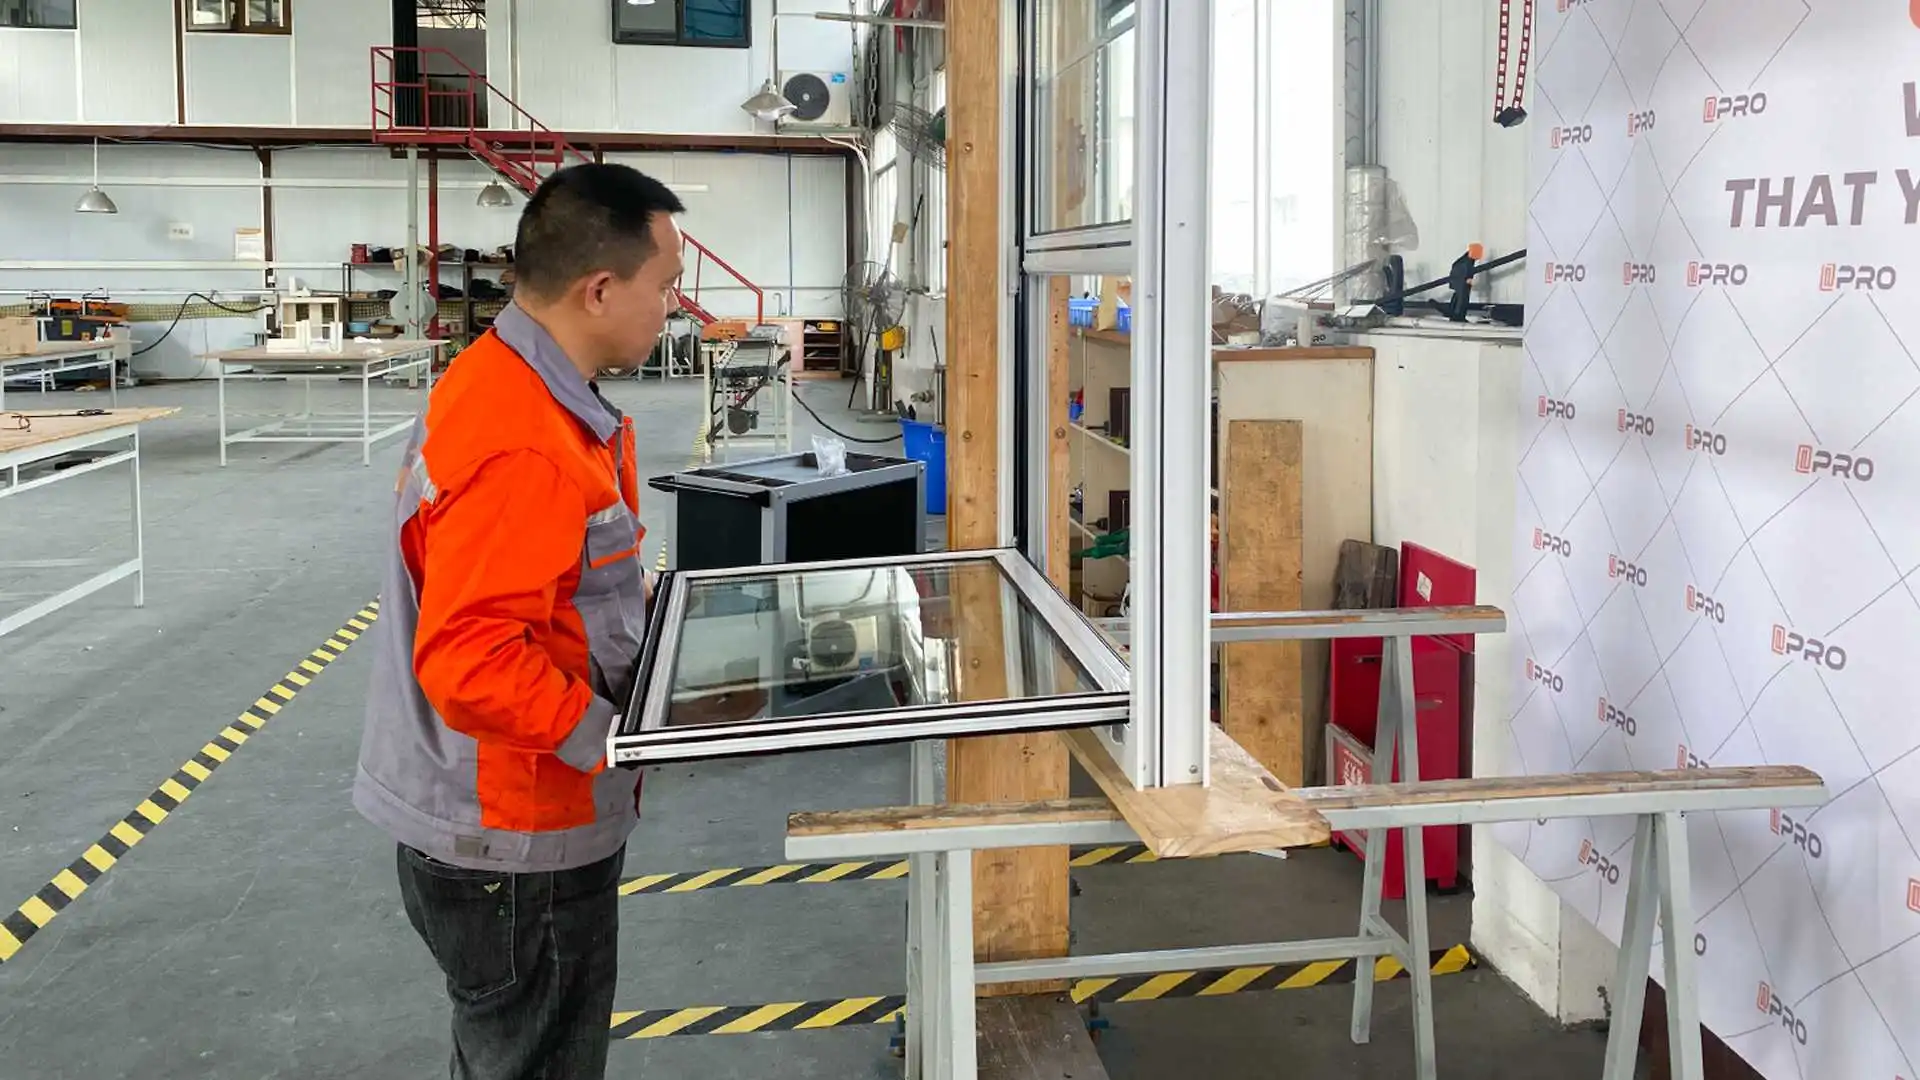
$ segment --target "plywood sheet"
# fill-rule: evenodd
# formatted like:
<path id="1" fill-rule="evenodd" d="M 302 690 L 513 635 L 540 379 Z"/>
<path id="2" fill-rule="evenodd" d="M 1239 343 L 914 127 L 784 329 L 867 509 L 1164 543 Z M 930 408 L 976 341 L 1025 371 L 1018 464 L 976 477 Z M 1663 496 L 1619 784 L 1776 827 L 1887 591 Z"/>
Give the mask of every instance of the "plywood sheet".
<path id="1" fill-rule="evenodd" d="M 1357 355 L 1347 358 L 1228 363 L 1216 366 L 1221 426 L 1237 420 L 1299 420 L 1303 427 L 1301 502 L 1302 527 L 1301 607 L 1320 610 L 1333 608 L 1334 582 L 1341 543 L 1349 539 L 1372 540 L 1372 360 Z M 1303 716 L 1306 727 L 1303 768 L 1308 781 L 1319 779 L 1329 651 L 1324 641 L 1303 644 Z"/>
<path id="2" fill-rule="evenodd" d="M 1302 474 L 1303 422 L 1296 420 L 1235 420 L 1227 423 L 1222 453 L 1221 610 L 1231 612 L 1300 610 L 1302 603 Z M 1223 729 L 1281 782 L 1293 787 L 1305 785 L 1308 738 L 1304 708 L 1302 641 L 1270 641 L 1227 645 L 1222 648 L 1222 721 Z"/>
<path id="3" fill-rule="evenodd" d="M 0 411 L 0 453 L 52 444 L 69 438 L 141 423 L 173 415 L 180 411 L 176 407 L 130 407 L 112 410 L 100 415 L 86 416 L 63 415 L 58 411 Z M 30 430 L 13 430 L 12 417 L 24 415 L 29 418 Z"/>

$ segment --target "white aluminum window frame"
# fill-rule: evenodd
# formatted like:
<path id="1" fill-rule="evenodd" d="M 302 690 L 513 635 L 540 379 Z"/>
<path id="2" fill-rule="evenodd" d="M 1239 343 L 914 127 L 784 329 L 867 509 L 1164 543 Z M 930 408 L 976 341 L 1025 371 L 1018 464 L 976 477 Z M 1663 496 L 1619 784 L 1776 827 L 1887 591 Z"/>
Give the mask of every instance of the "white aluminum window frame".
<path id="1" fill-rule="evenodd" d="M 1067 493 L 1047 491 L 1044 457 L 1050 441 L 1046 364 L 1047 276 L 1067 274 L 1131 275 L 1133 281 L 1131 387 L 1132 580 L 1129 723 L 1100 729 L 1101 742 L 1137 788 L 1206 784 L 1210 726 L 1211 669 L 1208 643 L 1211 461 L 1210 260 L 1211 117 L 1213 0 L 1137 0 L 1135 192 L 1131 222 L 1039 233 L 1031 213 L 1017 223 L 1021 295 L 1029 318 L 1027 428 L 1018 434 L 1028 448 L 1027 555 L 1036 561 L 1046 549 L 1045 525 L 1051 505 Z M 1018 28 L 1029 92 L 1018 125 L 1027 163 L 1027 206 L 1039 206 L 1037 184 L 1045 181 L 1036 111 L 1038 45 L 1043 35 L 1031 5 L 1023 5 Z"/>

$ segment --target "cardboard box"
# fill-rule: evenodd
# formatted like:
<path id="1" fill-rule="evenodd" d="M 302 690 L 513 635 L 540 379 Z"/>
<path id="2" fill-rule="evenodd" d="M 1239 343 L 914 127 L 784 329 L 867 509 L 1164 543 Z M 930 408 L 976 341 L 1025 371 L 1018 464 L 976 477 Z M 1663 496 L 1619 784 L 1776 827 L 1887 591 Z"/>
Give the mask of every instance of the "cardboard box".
<path id="1" fill-rule="evenodd" d="M 24 355 L 36 351 L 39 338 L 37 319 L 29 317 L 0 317 L 0 356 Z"/>

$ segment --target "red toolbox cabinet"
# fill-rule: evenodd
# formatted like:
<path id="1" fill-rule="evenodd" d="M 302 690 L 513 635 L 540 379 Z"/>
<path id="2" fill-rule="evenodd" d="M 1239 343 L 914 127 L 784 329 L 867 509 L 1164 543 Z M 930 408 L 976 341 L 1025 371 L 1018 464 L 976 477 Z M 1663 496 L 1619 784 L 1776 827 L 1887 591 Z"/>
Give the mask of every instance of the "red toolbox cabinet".
<path id="1" fill-rule="evenodd" d="M 1421 780 L 1455 779 L 1463 776 L 1466 687 L 1471 674 L 1472 635 L 1415 638 L 1412 643 L 1414 695 Z M 1341 785 L 1370 784 L 1377 725 L 1383 638 L 1362 638 L 1332 641 L 1326 748 L 1328 782 Z M 1404 607 L 1474 604 L 1477 575 L 1472 568 L 1413 543 L 1402 544 L 1398 602 Z M 1461 849 L 1469 839 L 1464 827 L 1430 827 L 1423 830 L 1426 878 L 1442 891 L 1458 887 Z M 1405 896 L 1404 830 L 1391 830 L 1388 837 L 1383 897 L 1396 900 Z M 1364 833 L 1341 832 L 1333 839 L 1364 859 Z M 1392 778 L 1401 779 L 1397 763 Z"/>

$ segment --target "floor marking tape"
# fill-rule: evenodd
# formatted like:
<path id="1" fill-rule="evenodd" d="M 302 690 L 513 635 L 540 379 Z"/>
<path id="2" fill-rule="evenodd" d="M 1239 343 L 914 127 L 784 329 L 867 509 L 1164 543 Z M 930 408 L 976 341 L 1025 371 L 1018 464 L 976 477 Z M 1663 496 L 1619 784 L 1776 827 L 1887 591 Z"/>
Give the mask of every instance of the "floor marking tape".
<path id="1" fill-rule="evenodd" d="M 193 792 L 290 701 L 345 650 L 354 638 L 378 619 L 378 600 L 357 611 L 341 630 L 331 634 L 323 649 L 316 650 L 280 679 L 154 789 L 108 831 L 11 913 L 0 919 L 0 963 L 9 962 L 32 937 L 65 910 L 183 804 Z"/>
<path id="2" fill-rule="evenodd" d="M 612 1016 L 611 1035 L 616 1040 L 641 1040 L 677 1036 L 737 1034 L 827 1029 L 892 1022 L 904 1013 L 904 995 L 856 997 L 829 1000 L 617 1012 Z M 1358 962 L 1347 959 L 1079 980 L 1068 991 L 1075 1004 L 1104 1004 L 1296 989 L 1354 982 Z M 1465 945 L 1432 951 L 1430 971 L 1437 977 L 1475 969 L 1479 962 Z M 1374 978 L 1381 982 L 1408 978 L 1405 968 L 1382 957 L 1374 966 Z"/>

